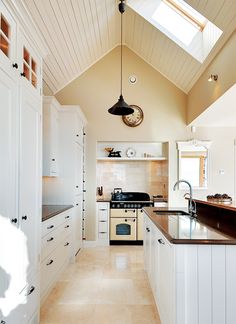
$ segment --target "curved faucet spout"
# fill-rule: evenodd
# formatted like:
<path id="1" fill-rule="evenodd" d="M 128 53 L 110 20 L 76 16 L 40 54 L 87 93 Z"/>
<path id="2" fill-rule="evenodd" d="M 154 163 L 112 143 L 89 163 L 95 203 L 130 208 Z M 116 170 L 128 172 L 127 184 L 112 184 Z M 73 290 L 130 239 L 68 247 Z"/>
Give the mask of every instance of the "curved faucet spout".
<path id="1" fill-rule="evenodd" d="M 190 183 L 186 180 L 178 180 L 174 185 L 173 190 L 176 190 L 177 185 L 180 183 L 186 183 L 189 187 L 189 198 L 188 211 L 191 216 L 194 216 L 196 213 L 196 205 L 192 198 L 192 187 Z"/>

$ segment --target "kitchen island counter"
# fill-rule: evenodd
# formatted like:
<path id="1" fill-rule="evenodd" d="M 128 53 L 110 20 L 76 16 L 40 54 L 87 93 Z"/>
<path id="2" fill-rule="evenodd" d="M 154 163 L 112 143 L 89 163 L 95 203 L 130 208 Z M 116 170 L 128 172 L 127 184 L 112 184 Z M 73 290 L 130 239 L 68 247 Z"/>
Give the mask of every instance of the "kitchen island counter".
<path id="1" fill-rule="evenodd" d="M 236 235 L 229 235 L 225 233 L 228 231 L 224 231 L 224 227 L 221 223 L 221 229 L 216 229 L 206 224 L 203 219 L 199 220 L 198 218 L 191 218 L 186 215 L 178 215 L 173 212 L 176 211 L 181 211 L 186 212 L 186 209 L 182 208 L 165 208 L 145 207 L 144 211 L 151 220 L 170 242 L 174 244 L 219 244 L 223 245 L 236 244 Z"/>
<path id="2" fill-rule="evenodd" d="M 42 221 L 45 221 L 56 215 L 57 215 L 71 208 L 73 208 L 73 205 L 42 205 Z"/>

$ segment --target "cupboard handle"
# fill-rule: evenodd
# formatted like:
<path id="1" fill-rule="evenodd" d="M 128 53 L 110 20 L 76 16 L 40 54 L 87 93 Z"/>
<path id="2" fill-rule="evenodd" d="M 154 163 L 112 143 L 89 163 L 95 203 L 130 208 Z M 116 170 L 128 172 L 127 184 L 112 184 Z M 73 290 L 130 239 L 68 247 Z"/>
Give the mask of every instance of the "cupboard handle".
<path id="1" fill-rule="evenodd" d="M 98 232 L 104 234 L 108 232 Z"/>
<path id="2" fill-rule="evenodd" d="M 22 216 L 22 220 L 27 220 L 27 215 L 23 215 L 25 216 Z"/>
<path id="3" fill-rule="evenodd" d="M 52 237 L 46 241 L 49 242 L 55 239 Z"/>
<path id="4" fill-rule="evenodd" d="M 48 225 L 47 229 L 51 229 L 55 226 L 53 225 L 49 226 Z"/>
<path id="5" fill-rule="evenodd" d="M 104 211 L 108 210 L 104 208 L 105 209 L 100 209 L 98 210 Z"/>
<path id="6" fill-rule="evenodd" d="M 80 205 L 78 204 L 77 202 L 76 206 Z"/>
<path id="7" fill-rule="evenodd" d="M 52 263 L 55 261 L 51 259 L 46 265 L 48 266 L 52 264 Z"/>
<path id="8" fill-rule="evenodd" d="M 101 220 L 98 222 L 108 222 L 105 220 Z"/>
<path id="9" fill-rule="evenodd" d="M 149 232 L 150 232 L 150 230 L 147 226 L 146 228 L 146 231 Z"/>
<path id="10" fill-rule="evenodd" d="M 26 77 L 26 74 L 23 72 L 19 74 L 23 77 Z"/>
<path id="11" fill-rule="evenodd" d="M 27 296 L 31 295 L 35 289 L 34 285 L 33 287 L 32 285 L 26 295 Z"/>
<path id="12" fill-rule="evenodd" d="M 17 223 L 18 219 L 17 221 L 17 218 L 13 218 L 15 219 L 11 219 L 12 224 L 13 223 Z"/>
<path id="13" fill-rule="evenodd" d="M 13 63 L 12 66 L 14 68 L 18 69 L 18 64 L 17 63 Z"/>
<path id="14" fill-rule="evenodd" d="M 5 324 L 7 323 L 3 320 L 1 320 L 1 324 Z"/>
<path id="15" fill-rule="evenodd" d="M 70 216 L 65 216 L 65 220 L 66 219 L 70 218 Z"/>
<path id="16" fill-rule="evenodd" d="M 69 242 L 65 243 L 67 244 L 64 244 L 65 247 L 69 245 Z"/>
<path id="17" fill-rule="evenodd" d="M 65 228 L 69 228 L 69 225 L 66 225 Z"/>
<path id="18" fill-rule="evenodd" d="M 135 220 L 137 219 L 133 219 L 133 222 L 137 221 Z"/>
<path id="19" fill-rule="evenodd" d="M 55 161 L 54 157 L 52 160 L 53 161 Z"/>
<path id="20" fill-rule="evenodd" d="M 76 134 L 77 137 L 79 137 L 79 134 Z"/>
<path id="21" fill-rule="evenodd" d="M 165 241 L 164 243 L 163 239 L 158 239 L 158 242 L 161 244 L 165 245 Z"/>

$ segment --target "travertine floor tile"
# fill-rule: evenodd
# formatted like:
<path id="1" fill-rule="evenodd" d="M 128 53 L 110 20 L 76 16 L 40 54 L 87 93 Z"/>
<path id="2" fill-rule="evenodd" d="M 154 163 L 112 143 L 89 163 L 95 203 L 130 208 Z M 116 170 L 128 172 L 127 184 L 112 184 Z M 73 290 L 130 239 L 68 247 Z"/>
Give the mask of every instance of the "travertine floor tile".
<path id="1" fill-rule="evenodd" d="M 45 302 L 41 309 L 41 324 L 113 324 L 160 324 L 159 317 L 143 265 L 143 247 L 139 246 L 112 246 L 110 247 L 88 248 L 81 251 L 77 257 L 75 263 L 70 265 L 62 275 L 60 279 Z"/>

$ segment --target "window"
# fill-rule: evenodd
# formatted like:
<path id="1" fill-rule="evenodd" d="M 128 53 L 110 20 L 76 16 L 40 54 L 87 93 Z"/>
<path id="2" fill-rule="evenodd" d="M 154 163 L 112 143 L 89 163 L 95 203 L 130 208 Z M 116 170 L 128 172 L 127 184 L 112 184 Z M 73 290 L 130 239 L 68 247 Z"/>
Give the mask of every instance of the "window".
<path id="1" fill-rule="evenodd" d="M 163 0 L 157 8 L 152 16 L 155 21 L 160 24 L 175 37 L 187 46 L 191 43 L 193 39 L 199 31 L 203 31 L 204 27 L 206 23 L 206 18 L 201 15 L 185 3 L 179 0 Z"/>

